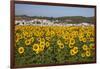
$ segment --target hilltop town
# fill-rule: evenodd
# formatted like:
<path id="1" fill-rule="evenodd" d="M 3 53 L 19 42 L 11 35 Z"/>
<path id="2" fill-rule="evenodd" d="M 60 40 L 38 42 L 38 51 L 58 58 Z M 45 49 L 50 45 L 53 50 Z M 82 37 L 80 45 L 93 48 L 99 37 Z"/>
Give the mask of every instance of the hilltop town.
<path id="1" fill-rule="evenodd" d="M 56 18 L 52 17 L 47 17 L 37 16 L 33 16 L 19 15 L 21 16 L 16 16 L 15 19 L 15 24 L 18 25 L 27 25 L 40 26 L 86 26 L 90 25 L 93 26 L 95 22 L 95 18 L 93 17 L 89 17 L 75 16 L 71 16 L 67 17 L 69 16 L 61 17 L 54 17 Z"/>

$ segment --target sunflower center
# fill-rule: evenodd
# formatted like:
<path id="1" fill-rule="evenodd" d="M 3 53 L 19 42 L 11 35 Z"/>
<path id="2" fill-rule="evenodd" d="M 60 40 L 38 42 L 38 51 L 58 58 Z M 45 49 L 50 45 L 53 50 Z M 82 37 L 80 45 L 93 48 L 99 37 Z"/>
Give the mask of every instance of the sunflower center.
<path id="1" fill-rule="evenodd" d="M 37 49 L 39 47 L 36 46 L 33 48 Z"/>

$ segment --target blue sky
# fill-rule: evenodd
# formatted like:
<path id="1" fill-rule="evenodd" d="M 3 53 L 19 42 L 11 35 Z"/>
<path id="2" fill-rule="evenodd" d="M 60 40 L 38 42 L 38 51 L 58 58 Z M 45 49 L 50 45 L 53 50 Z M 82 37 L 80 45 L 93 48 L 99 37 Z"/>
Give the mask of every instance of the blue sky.
<path id="1" fill-rule="evenodd" d="M 80 7 L 82 8 L 78 7 L 70 7 L 58 6 L 54 6 L 40 5 L 36 5 L 22 4 L 15 4 L 15 15 L 21 15 L 36 16 L 41 16 L 54 17 L 69 16 L 82 16 L 89 17 L 94 16 L 94 8 L 84 8 Z"/>

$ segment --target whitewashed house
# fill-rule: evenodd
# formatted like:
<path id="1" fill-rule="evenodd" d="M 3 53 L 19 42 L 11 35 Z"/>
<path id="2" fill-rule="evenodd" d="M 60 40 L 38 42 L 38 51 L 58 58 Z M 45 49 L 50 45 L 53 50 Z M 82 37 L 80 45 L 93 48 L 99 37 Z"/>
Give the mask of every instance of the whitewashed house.
<path id="1" fill-rule="evenodd" d="M 16 20 L 15 23 L 17 25 L 24 25 L 25 21 L 26 20 Z"/>

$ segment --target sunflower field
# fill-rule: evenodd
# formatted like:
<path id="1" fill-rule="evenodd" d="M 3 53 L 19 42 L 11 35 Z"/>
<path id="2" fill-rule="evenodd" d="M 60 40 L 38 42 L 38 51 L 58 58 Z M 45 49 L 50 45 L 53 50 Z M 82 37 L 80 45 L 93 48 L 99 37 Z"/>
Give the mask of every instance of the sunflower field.
<path id="1" fill-rule="evenodd" d="M 86 62 L 91 62 L 95 61 L 95 30 L 94 26 L 15 26 L 15 64 L 18 66 L 24 65 L 37 64 L 56 64 L 69 63 Z"/>

